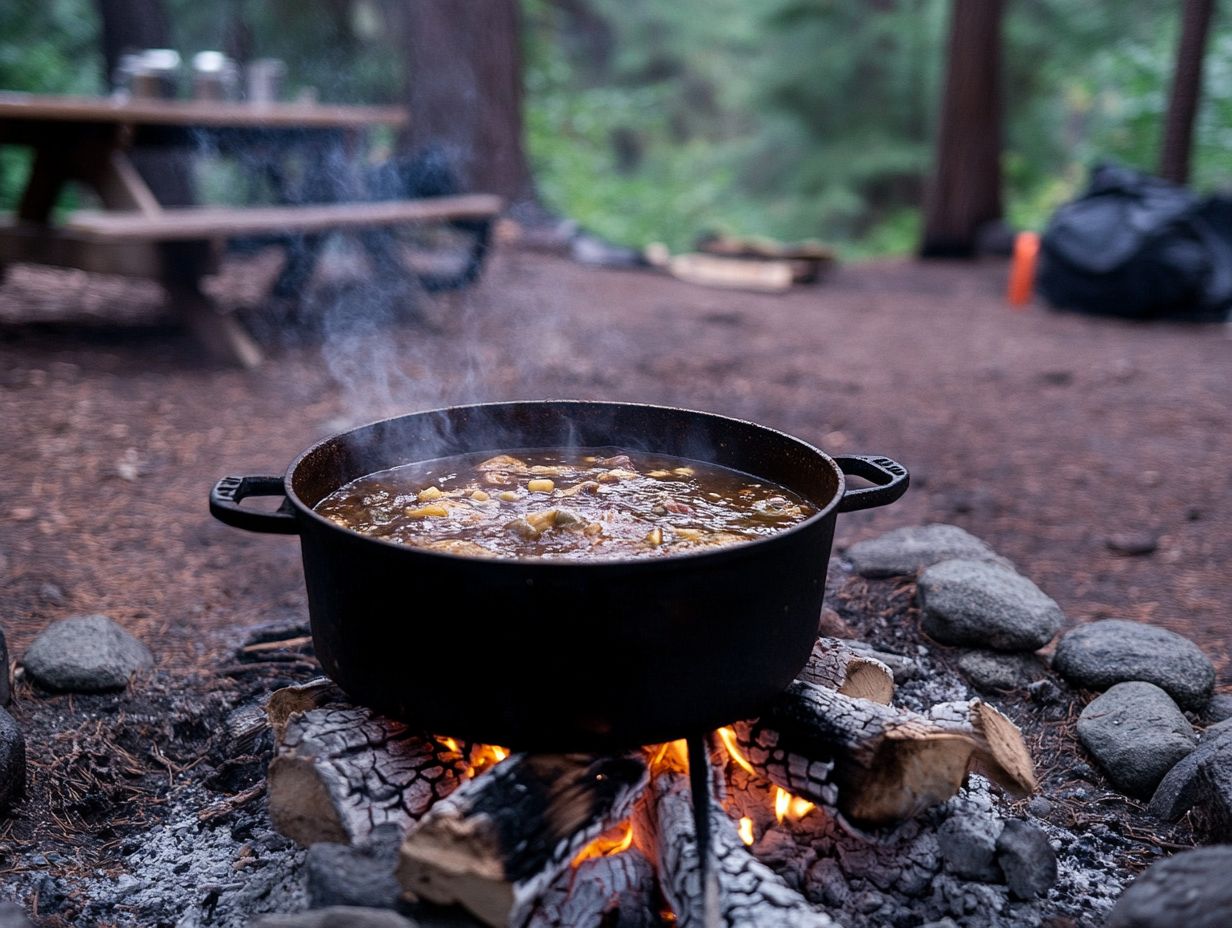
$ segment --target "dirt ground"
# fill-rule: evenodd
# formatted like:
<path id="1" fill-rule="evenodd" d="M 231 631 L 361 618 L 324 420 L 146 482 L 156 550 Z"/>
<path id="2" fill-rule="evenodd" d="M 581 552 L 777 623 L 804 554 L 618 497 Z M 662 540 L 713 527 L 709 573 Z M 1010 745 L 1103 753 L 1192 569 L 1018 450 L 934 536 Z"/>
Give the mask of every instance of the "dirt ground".
<path id="1" fill-rule="evenodd" d="M 899 525 L 935 520 L 954 522 L 987 539 L 1059 601 L 1071 623 L 1106 617 L 1141 618 L 1195 637 L 1220 665 L 1220 684 L 1232 684 L 1228 604 L 1232 597 L 1232 328 L 1137 324 L 1057 314 L 1038 306 L 1016 313 L 1003 302 L 1004 265 L 883 262 L 840 268 L 827 282 L 779 297 L 701 289 L 651 273 L 589 269 L 552 257 L 507 250 L 498 254 L 481 284 L 466 294 L 421 301 L 433 329 L 390 307 L 399 302 L 340 274 L 322 284 L 298 327 L 248 311 L 270 354 L 252 373 L 212 366 L 161 309 L 153 286 L 60 271 L 14 267 L 0 291 L 0 410 L 5 438 L 0 479 L 0 618 L 16 656 L 47 621 L 74 613 L 104 611 L 147 638 L 165 667 L 196 666 L 238 628 L 304 611 L 302 578 L 294 539 L 248 535 L 212 521 L 205 509 L 207 490 L 224 473 L 280 473 L 296 452 L 324 434 L 389 414 L 463 401 L 550 397 L 596 398 L 678 404 L 749 418 L 790 431 L 830 451 L 890 454 L 912 470 L 912 490 L 894 507 L 840 518 L 839 546 Z M 229 306 L 255 306 L 277 262 L 268 255 L 229 262 L 212 286 Z M 1124 532 L 1157 536 L 1158 550 L 1147 556 L 1118 556 L 1105 541 Z"/>
<path id="2" fill-rule="evenodd" d="M 8 851 L 76 847 L 59 872 L 93 866 L 80 847 L 123 848 L 124 823 L 107 819 L 118 802 L 140 823 L 146 780 L 216 763 L 222 712 L 279 685 L 273 678 L 223 680 L 235 648 L 256 625 L 298 626 L 306 612 L 302 574 L 295 539 L 245 534 L 212 521 L 206 509 L 207 490 L 223 474 L 281 473 L 296 452 L 320 437 L 386 415 L 466 401 L 567 397 L 671 403 L 745 417 L 795 433 L 829 451 L 888 454 L 912 470 L 912 490 L 893 507 L 840 518 L 838 546 L 905 524 L 952 521 L 986 539 L 1061 603 L 1070 624 L 1106 617 L 1136 618 L 1170 627 L 1196 639 L 1218 665 L 1221 689 L 1232 689 L 1232 569 L 1232 328 L 1125 324 L 1005 306 L 1003 263 L 953 265 L 882 262 L 841 268 L 826 282 L 778 297 L 700 289 L 648 272 L 595 270 L 536 253 L 500 251 L 481 284 L 465 294 L 420 299 L 416 318 L 403 300 L 341 270 L 321 284 L 295 326 L 260 302 L 277 265 L 275 254 L 230 260 L 210 288 L 258 332 L 270 357 L 258 370 L 245 372 L 212 365 L 162 308 L 153 286 L 19 265 L 0 288 L 0 621 L 15 659 L 47 622 L 73 614 L 104 611 L 148 641 L 158 660 L 157 680 L 129 697 L 37 697 L 22 683 L 14 713 L 25 729 L 41 785 L 0 832 L 0 874 Z M 1109 550 L 1109 536 L 1142 533 L 1158 540 L 1152 554 L 1126 557 Z M 56 784 L 99 783 L 98 796 L 56 796 Z M 181 753 L 146 756 L 147 741 Z M 63 808 L 77 809 L 73 821 L 52 821 Z M 230 794 L 246 780 L 215 787 Z"/>

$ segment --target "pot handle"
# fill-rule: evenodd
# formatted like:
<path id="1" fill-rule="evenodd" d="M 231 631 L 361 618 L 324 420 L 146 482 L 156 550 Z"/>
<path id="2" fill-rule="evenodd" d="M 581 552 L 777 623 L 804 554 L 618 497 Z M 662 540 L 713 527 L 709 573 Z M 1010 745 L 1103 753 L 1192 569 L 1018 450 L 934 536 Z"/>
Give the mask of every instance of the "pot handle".
<path id="1" fill-rule="evenodd" d="M 891 459 L 881 456 L 857 455 L 836 455 L 834 459 L 843 473 L 861 477 L 874 482 L 877 486 L 855 489 L 848 489 L 839 504 L 838 512 L 850 512 L 887 505 L 899 499 L 908 488 L 910 477 L 906 468 Z"/>
<path id="2" fill-rule="evenodd" d="M 280 476 L 227 476 L 218 481 L 210 492 L 209 507 L 211 514 L 220 521 L 231 526 L 254 532 L 273 534 L 298 534 L 299 528 L 288 499 L 284 499 L 282 505 L 275 512 L 264 512 L 241 507 L 240 502 L 247 497 L 260 496 L 284 496 L 284 478 Z"/>

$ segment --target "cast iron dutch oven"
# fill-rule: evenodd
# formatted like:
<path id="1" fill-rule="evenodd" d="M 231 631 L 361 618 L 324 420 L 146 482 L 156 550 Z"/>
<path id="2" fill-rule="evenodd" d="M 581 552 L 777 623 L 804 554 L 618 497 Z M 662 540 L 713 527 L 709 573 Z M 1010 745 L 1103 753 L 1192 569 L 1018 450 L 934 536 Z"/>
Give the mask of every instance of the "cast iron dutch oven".
<path id="1" fill-rule="evenodd" d="M 435 733 L 526 750 L 601 751 L 673 740 L 756 715 L 805 665 L 816 637 L 836 515 L 891 503 L 905 492 L 909 477 L 904 467 L 882 456 L 831 456 L 796 438 L 752 423 L 696 411 L 635 404 L 546 401 L 460 406 L 388 419 L 328 438 L 305 450 L 283 476 L 226 477 L 211 490 L 210 510 L 222 522 L 255 532 L 300 535 L 314 646 L 326 673 L 356 701 Z M 357 477 L 394 466 L 452 455 L 568 446 L 607 447 L 663 453 L 718 463 L 785 486 L 813 502 L 820 511 L 792 528 L 750 543 L 652 559 L 575 561 L 479 559 L 419 549 L 358 534 L 313 512 L 325 495 Z M 277 513 L 240 507 L 245 497 L 286 495 Z M 844 475 L 857 475 L 877 485 L 849 490 Z"/>

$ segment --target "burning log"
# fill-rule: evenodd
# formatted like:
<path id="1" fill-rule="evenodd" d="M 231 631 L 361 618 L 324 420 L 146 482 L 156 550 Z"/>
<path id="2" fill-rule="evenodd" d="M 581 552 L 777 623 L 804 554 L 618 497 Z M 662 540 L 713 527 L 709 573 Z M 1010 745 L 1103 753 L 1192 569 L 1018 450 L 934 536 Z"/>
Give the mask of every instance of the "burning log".
<path id="1" fill-rule="evenodd" d="M 535 901 L 554 884 L 585 844 L 627 818 L 633 803 L 646 784 L 646 764 L 640 756 L 542 755 L 518 754 L 504 761 L 434 806 L 403 841 L 397 876 L 406 894 L 440 904 L 461 904 L 490 926 L 523 925 L 536 914 Z"/>
<path id="2" fill-rule="evenodd" d="M 734 724 L 735 743 L 746 768 L 792 793 L 842 813 L 850 821 L 866 825 L 880 825 L 905 820 L 954 795 L 972 770 L 983 773 L 1013 794 L 1027 794 L 1036 787 L 1033 764 L 1018 728 L 998 711 L 979 700 L 939 704 L 925 715 L 848 696 L 798 680 L 759 719 Z"/>
<path id="3" fill-rule="evenodd" d="M 710 928 L 705 915 L 707 901 L 717 908 L 720 926 L 774 926 L 778 928 L 837 928 L 835 921 L 816 910 L 766 865 L 757 860 L 747 849 L 734 823 L 714 797 L 709 802 L 710 841 L 707 886 L 701 886 L 697 845 L 688 775 L 669 756 L 656 764 L 650 787 L 650 801 L 640 805 L 634 824 L 635 841 L 655 862 L 662 889 L 679 928 Z"/>
<path id="4" fill-rule="evenodd" d="M 276 830 L 303 845 L 319 842 L 356 843 L 367 838 L 375 826 L 391 821 L 404 830 L 463 782 L 470 769 L 455 745 L 418 734 L 398 722 L 378 716 L 366 709 L 330 701 L 341 693 L 324 683 L 278 690 L 271 698 L 267 709 L 276 740 L 276 754 L 268 770 L 269 813 Z"/>
<path id="5" fill-rule="evenodd" d="M 574 863 L 560 874 L 526 910 L 525 915 L 509 922 L 528 928 L 660 928 L 664 923 L 658 912 L 660 903 L 653 864 L 640 849 L 617 846 L 580 861 L 575 857 Z M 631 839 L 631 825 L 626 824 L 621 831 Z"/>
<path id="6" fill-rule="evenodd" d="M 880 660 L 859 652 L 838 639 L 823 637 L 816 641 L 808 663 L 797 679 L 834 690 L 845 695 L 889 705 L 894 691 L 894 678 L 891 669 Z"/>

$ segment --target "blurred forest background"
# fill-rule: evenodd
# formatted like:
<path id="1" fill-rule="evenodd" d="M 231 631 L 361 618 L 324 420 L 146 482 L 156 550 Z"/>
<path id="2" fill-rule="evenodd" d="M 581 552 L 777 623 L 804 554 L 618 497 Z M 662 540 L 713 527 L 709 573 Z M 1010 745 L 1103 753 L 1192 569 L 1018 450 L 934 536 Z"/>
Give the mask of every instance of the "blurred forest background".
<path id="1" fill-rule="evenodd" d="M 922 189 L 930 170 L 944 71 L 949 4 L 941 0 L 569 0 L 521 0 L 526 145 L 541 202 L 603 237 L 634 246 L 657 240 L 682 249 L 703 231 L 826 240 L 847 257 L 909 253 L 919 241 Z M 1081 187 L 1091 162 L 1106 157 L 1151 171 L 1156 167 L 1180 20 L 1178 0 L 1134 0 L 1133 4 L 1082 0 L 1008 0 L 1003 24 L 1004 192 L 1007 220 L 1019 228 L 1040 228 L 1051 211 Z M 402 0 L 163 0 L 174 46 L 187 58 L 203 48 L 285 60 L 289 95 L 313 87 L 322 101 L 380 103 L 407 99 Z M 97 0 L 11 0 L 0 5 L 0 88 L 55 93 L 106 93 Z M 1214 16 L 1194 139 L 1191 184 L 1206 191 L 1232 180 L 1232 20 Z M 11 209 L 28 167 L 24 152 L 0 149 L 0 209 Z"/>

